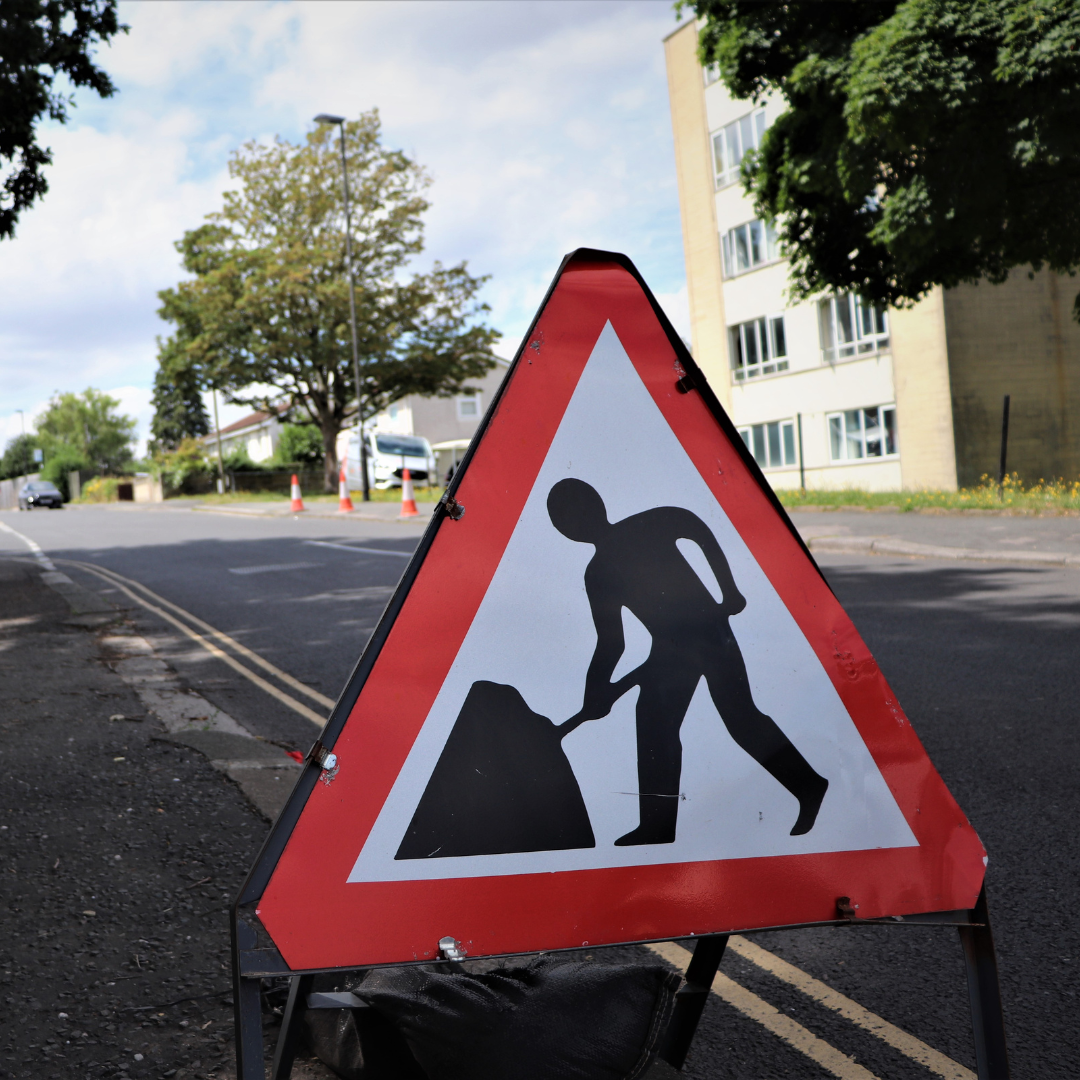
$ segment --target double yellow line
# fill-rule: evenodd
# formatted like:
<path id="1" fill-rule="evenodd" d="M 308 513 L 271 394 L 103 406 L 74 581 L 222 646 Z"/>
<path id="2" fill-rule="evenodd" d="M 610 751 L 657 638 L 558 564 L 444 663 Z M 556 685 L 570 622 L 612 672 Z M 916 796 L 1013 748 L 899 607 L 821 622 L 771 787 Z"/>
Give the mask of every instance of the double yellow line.
<path id="1" fill-rule="evenodd" d="M 977 1080 L 976 1074 L 967 1068 L 776 955 L 739 935 L 731 935 L 727 946 L 742 959 L 753 964 L 854 1024 L 944 1080 Z M 711 991 L 745 1016 L 756 1022 L 840 1080 L 878 1080 L 875 1074 L 723 973 L 716 973 Z M 685 973 L 692 953 L 674 941 L 648 945 L 651 950 Z"/>
<path id="2" fill-rule="evenodd" d="M 137 604 L 161 618 L 272 697 L 321 728 L 335 702 L 272 664 L 234 639 L 138 582 L 97 565 L 73 560 L 56 560 L 90 573 L 112 585 Z M 270 675 L 275 679 L 323 707 L 324 713 L 317 712 L 243 664 L 225 649 L 230 650 Z"/>

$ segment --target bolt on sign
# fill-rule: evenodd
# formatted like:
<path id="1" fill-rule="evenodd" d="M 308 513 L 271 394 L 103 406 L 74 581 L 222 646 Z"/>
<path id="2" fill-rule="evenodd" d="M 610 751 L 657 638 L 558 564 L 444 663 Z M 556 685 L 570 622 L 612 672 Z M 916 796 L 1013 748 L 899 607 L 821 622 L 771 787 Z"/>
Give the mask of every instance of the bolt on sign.
<path id="1" fill-rule="evenodd" d="M 363 655 L 237 903 L 238 937 L 249 942 L 248 973 L 284 973 L 641 942 L 773 927 L 974 909 L 987 861 L 980 841 L 935 770 L 887 682 L 700 372 L 628 258 L 582 249 L 565 259 L 542 307 Z"/>

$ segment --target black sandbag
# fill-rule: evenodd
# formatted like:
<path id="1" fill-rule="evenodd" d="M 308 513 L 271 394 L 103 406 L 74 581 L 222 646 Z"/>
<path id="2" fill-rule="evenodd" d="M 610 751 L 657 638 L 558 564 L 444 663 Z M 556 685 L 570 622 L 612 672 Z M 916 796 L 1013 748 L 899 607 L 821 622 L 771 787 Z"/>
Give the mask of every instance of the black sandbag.
<path id="1" fill-rule="evenodd" d="M 304 1041 L 314 1055 L 343 1080 L 429 1080 L 413 1056 L 405 1039 L 390 1020 L 373 1008 L 307 1009 L 303 1017 Z"/>
<path id="2" fill-rule="evenodd" d="M 399 860 L 595 847 L 595 839 L 580 788 L 560 741 L 564 733 L 547 718 L 533 712 L 514 687 L 480 680 L 472 685 L 395 857 Z"/>
<path id="3" fill-rule="evenodd" d="M 679 977 L 658 965 L 610 965 L 542 958 L 525 967 L 478 974 L 462 971 L 447 972 L 418 967 L 372 971 L 352 991 L 396 1024 L 429 1080 L 638 1080 L 649 1069 L 670 1016 Z"/>

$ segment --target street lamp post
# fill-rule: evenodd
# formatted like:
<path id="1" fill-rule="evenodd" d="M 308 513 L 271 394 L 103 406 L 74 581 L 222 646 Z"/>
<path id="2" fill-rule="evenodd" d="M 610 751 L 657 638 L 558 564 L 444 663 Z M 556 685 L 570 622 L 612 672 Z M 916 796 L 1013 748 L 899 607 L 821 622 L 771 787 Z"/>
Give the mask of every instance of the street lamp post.
<path id="1" fill-rule="evenodd" d="M 351 342 L 357 399 L 358 425 L 360 445 L 360 461 L 363 501 L 370 501 L 370 490 L 368 474 L 368 456 L 363 423 L 360 369 L 358 357 L 358 340 L 356 322 L 355 290 L 351 241 L 351 218 L 344 125 L 345 118 L 323 113 L 314 118 L 316 123 L 336 124 L 339 128 L 343 174 L 344 200 L 346 223 L 346 255 L 349 289 Z"/>

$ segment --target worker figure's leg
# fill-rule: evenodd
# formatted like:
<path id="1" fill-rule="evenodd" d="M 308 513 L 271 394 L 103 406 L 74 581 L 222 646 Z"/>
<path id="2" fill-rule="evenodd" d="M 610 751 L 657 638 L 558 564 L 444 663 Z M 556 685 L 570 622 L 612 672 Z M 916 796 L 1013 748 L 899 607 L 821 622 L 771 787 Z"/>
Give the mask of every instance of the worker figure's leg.
<path id="1" fill-rule="evenodd" d="M 718 654 L 715 654 L 706 674 L 711 695 L 718 711 L 734 741 L 774 777 L 800 802 L 800 812 L 790 835 L 806 834 L 813 827 L 829 783 L 815 771 L 772 719 L 760 711 L 754 703 L 743 658 L 737 642 L 729 630 Z"/>
<path id="2" fill-rule="evenodd" d="M 650 666 L 642 671 L 636 717 L 639 793 L 639 826 L 614 842 L 618 846 L 673 843 L 675 839 L 679 806 L 682 750 L 679 729 L 700 678 L 692 669 L 680 670 L 665 663 Z"/>

